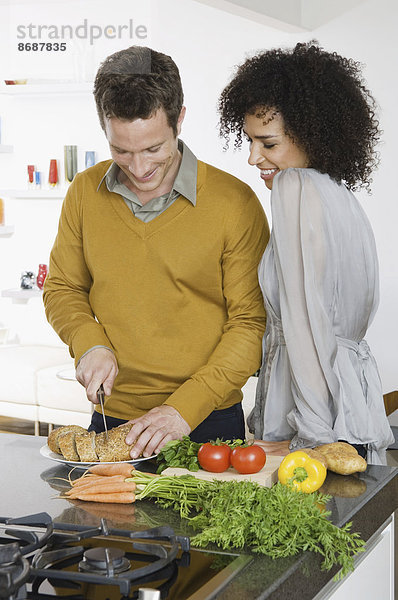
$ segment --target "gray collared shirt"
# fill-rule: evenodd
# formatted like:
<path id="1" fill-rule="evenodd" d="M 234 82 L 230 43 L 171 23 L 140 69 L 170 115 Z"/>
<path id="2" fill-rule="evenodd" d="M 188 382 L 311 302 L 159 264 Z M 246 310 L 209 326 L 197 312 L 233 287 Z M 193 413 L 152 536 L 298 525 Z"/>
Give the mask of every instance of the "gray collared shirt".
<path id="1" fill-rule="evenodd" d="M 137 218 L 144 222 L 149 222 L 166 210 L 176 199 L 180 194 L 186 198 L 195 206 L 196 202 L 197 162 L 196 156 L 190 150 L 182 140 L 178 140 L 178 147 L 182 155 L 180 166 L 172 188 L 169 193 L 153 198 L 143 206 L 136 194 L 129 189 L 126 185 L 119 182 L 118 177 L 120 170 L 117 164 L 113 162 L 102 179 L 98 187 L 98 189 L 104 180 L 109 191 L 120 194 L 129 208 Z"/>

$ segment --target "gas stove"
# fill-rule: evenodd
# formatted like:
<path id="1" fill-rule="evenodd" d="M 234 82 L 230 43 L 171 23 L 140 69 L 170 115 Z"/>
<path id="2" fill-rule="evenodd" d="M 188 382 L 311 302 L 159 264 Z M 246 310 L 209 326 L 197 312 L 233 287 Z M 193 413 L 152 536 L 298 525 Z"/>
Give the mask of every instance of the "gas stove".
<path id="1" fill-rule="evenodd" d="M 60 596 L 67 600 L 128 600 L 210 600 L 242 569 L 251 561 L 250 556 L 200 551 L 190 548 L 189 537 L 175 535 L 172 527 L 166 526 L 137 531 L 109 527 L 106 519 L 101 517 L 99 527 L 88 527 L 66 523 L 54 523 L 46 512 L 18 518 L 0 518 L 0 600 L 49 599 Z"/>

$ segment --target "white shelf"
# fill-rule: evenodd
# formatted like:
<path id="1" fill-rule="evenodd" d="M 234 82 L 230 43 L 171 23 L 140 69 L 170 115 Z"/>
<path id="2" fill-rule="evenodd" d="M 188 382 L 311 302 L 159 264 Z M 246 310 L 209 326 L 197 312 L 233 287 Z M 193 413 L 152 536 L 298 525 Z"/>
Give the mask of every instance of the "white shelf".
<path id="1" fill-rule="evenodd" d="M 47 189 L 35 188 L 23 190 L 9 189 L 0 190 L 0 195 L 12 198 L 27 199 L 64 199 L 68 188 L 60 187 L 56 187 L 52 189 Z"/>
<path id="2" fill-rule="evenodd" d="M 14 226 L 12 225 L 0 225 L 0 237 L 10 237 L 14 232 Z"/>
<path id="3" fill-rule="evenodd" d="M 13 303 L 23 304 L 27 303 L 29 299 L 42 296 L 42 290 L 36 289 L 28 289 L 15 288 L 11 289 L 1 290 L 1 296 L 4 297 L 11 298 Z"/>
<path id="4" fill-rule="evenodd" d="M 55 81 L 51 83 L 28 83 L 20 85 L 0 85 L 0 94 L 18 96 L 58 94 L 88 94 L 93 92 L 93 82 L 59 82 Z"/>
<path id="5" fill-rule="evenodd" d="M 0 153 L 12 153 L 13 151 L 13 147 L 12 145 L 8 145 L 0 144 Z"/>

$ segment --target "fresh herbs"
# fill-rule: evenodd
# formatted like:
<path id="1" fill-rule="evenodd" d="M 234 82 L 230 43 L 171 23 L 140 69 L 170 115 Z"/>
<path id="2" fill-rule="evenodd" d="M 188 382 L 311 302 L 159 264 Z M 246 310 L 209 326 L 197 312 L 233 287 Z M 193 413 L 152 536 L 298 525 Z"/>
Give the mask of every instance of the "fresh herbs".
<path id="1" fill-rule="evenodd" d="M 167 443 L 159 453 L 157 459 L 159 465 L 156 473 L 160 473 L 167 467 L 176 467 L 185 468 L 193 472 L 198 471 L 200 467 L 198 461 L 197 455 L 201 444 L 191 441 L 188 436 L 183 436 L 182 440 L 173 440 Z"/>
<path id="2" fill-rule="evenodd" d="M 173 440 L 167 443 L 159 453 L 157 459 L 159 465 L 156 473 L 162 473 L 163 470 L 168 467 L 176 467 L 188 469 L 190 471 L 194 472 L 199 470 L 200 466 L 198 460 L 198 452 L 202 444 L 191 441 L 188 436 L 183 436 L 182 440 Z M 214 445 L 228 445 L 231 449 L 246 444 L 243 440 L 238 439 L 231 441 L 230 440 L 224 441 L 218 438 L 210 443 Z"/>
<path id="3" fill-rule="evenodd" d="M 335 564 L 342 566 L 339 577 L 346 575 L 353 567 L 353 556 L 364 549 L 364 543 L 357 533 L 350 533 L 351 522 L 339 529 L 326 518 L 331 514 L 323 508 L 330 497 L 317 492 L 308 494 L 294 490 L 279 483 L 269 489 L 247 481 L 218 481 L 206 482 L 197 480 L 198 485 L 187 492 L 180 489 L 177 498 L 170 487 L 168 497 L 157 498 L 158 503 L 165 507 L 169 507 L 180 511 L 180 516 L 187 516 L 187 510 L 192 512 L 195 495 L 197 513 L 189 519 L 191 526 L 199 532 L 190 540 L 194 546 L 205 547 L 211 542 L 224 549 L 249 546 L 252 551 L 268 555 L 273 558 L 292 556 L 306 550 L 318 553 L 323 557 L 322 568 L 328 570 Z M 184 476 L 184 484 L 194 477 Z M 188 502 L 182 501 L 186 493 Z"/>

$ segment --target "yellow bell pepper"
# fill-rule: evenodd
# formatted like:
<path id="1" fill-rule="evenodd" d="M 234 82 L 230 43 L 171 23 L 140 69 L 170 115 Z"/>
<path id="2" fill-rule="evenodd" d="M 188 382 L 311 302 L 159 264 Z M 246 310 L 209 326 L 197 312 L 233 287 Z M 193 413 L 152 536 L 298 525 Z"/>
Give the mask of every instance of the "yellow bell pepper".
<path id="1" fill-rule="evenodd" d="M 327 471 L 325 466 L 317 460 L 312 458 L 303 451 L 295 451 L 285 456 L 281 463 L 278 472 L 278 478 L 281 483 L 286 485 L 290 485 L 300 492 L 311 493 L 319 489 L 322 485 L 326 477 Z"/>

